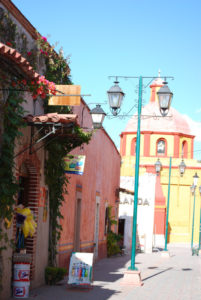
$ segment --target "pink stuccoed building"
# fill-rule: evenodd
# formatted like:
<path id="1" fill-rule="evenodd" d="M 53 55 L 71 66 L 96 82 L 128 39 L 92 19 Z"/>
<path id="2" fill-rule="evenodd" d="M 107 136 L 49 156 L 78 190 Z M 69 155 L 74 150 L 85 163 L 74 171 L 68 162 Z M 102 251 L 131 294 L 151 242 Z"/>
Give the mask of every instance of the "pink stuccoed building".
<path id="1" fill-rule="evenodd" d="M 96 260 L 106 257 L 107 253 L 106 237 L 107 235 L 107 208 L 112 205 L 112 215 L 118 219 L 119 194 L 120 170 L 120 155 L 116 147 L 106 131 L 102 128 L 95 131 L 89 144 L 80 149 L 80 147 L 74 150 L 72 154 L 85 156 L 85 163 L 83 175 L 69 174 L 65 174 L 69 177 L 68 191 L 68 195 L 65 195 L 65 201 L 61 211 L 64 218 L 61 223 L 63 229 L 58 249 L 59 266 L 64 267 L 68 267 L 70 256 L 73 251 L 80 252 L 93 252 Z M 89 109 L 82 99 L 81 106 L 74 106 L 73 113 L 77 115 L 79 124 L 88 130 L 92 131 L 92 122 Z M 114 225 L 113 230 L 117 232 L 117 225 Z"/>

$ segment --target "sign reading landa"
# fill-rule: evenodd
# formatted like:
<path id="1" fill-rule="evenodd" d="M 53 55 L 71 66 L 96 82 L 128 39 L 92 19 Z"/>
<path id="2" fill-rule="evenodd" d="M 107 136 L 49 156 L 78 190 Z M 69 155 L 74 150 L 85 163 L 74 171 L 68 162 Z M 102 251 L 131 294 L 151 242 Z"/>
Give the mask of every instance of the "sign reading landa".
<path id="1" fill-rule="evenodd" d="M 127 198 L 125 195 L 124 199 L 122 196 L 120 199 L 120 204 L 125 204 L 132 205 L 134 203 L 134 199 L 132 198 Z M 149 206 L 150 204 L 147 198 L 143 199 L 142 198 L 138 198 L 138 205 Z"/>

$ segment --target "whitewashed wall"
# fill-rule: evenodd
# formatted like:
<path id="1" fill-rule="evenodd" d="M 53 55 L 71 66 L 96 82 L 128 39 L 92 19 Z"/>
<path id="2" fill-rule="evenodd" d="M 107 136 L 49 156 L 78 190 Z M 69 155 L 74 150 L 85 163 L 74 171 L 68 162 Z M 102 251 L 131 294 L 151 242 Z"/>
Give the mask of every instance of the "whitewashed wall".
<path id="1" fill-rule="evenodd" d="M 152 253 L 153 239 L 154 213 L 155 189 L 155 184 L 156 178 L 154 174 L 146 173 L 139 177 L 138 205 L 137 226 L 137 242 L 140 249 L 146 253 Z M 124 238 L 124 244 L 128 250 L 131 248 L 132 240 L 133 212 L 133 208 L 134 196 L 126 193 L 120 192 L 119 218 L 125 219 Z M 134 177 L 121 177 L 120 182 L 120 187 L 130 191 L 134 190 Z"/>

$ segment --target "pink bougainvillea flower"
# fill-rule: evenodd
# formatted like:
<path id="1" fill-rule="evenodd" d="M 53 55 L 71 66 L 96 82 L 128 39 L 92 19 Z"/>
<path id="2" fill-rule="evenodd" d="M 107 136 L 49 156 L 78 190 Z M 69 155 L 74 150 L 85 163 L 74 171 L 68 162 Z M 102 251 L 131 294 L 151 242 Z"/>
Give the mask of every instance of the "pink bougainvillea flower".
<path id="1" fill-rule="evenodd" d="M 28 82 L 24 79 L 20 82 L 24 85 L 28 84 L 26 83 Z"/>
<path id="2" fill-rule="evenodd" d="M 40 87 L 36 89 L 36 91 L 38 95 L 42 94 L 43 90 L 43 89 L 44 88 Z"/>
<path id="3" fill-rule="evenodd" d="M 45 50 L 44 53 L 47 57 L 48 55 L 48 54 Z"/>
<path id="4" fill-rule="evenodd" d="M 52 94 L 56 94 L 56 88 L 54 83 L 53 82 L 49 82 L 48 87 L 48 88 Z"/>
<path id="5" fill-rule="evenodd" d="M 54 95 L 56 95 L 56 90 L 51 90 L 51 93 Z"/>
<path id="6" fill-rule="evenodd" d="M 41 53 L 45 53 L 44 52 L 41 48 L 40 51 Z"/>
<path id="7" fill-rule="evenodd" d="M 32 54 L 32 52 L 30 51 L 26 53 L 28 54 L 26 55 L 31 56 Z"/>
<path id="8" fill-rule="evenodd" d="M 46 93 L 43 92 L 41 95 L 41 98 L 44 99 L 46 98 Z"/>
<path id="9" fill-rule="evenodd" d="M 37 82 L 38 84 L 42 83 L 46 80 L 44 76 L 40 76 L 38 81 Z"/>
<path id="10" fill-rule="evenodd" d="M 49 87 L 54 88 L 55 88 L 55 83 L 53 82 L 49 82 Z"/>
<path id="11" fill-rule="evenodd" d="M 27 85 L 28 84 L 29 91 L 30 91 L 34 100 L 39 96 L 43 99 L 44 99 L 48 96 L 47 95 L 51 93 L 51 94 L 56 95 L 56 87 L 54 82 L 51 82 L 46 79 L 45 76 L 40 76 L 37 81 L 32 80 L 27 83 L 25 79 L 19 82 Z"/>
<path id="12" fill-rule="evenodd" d="M 45 42 L 47 42 L 47 38 L 43 36 L 40 38 Z"/>

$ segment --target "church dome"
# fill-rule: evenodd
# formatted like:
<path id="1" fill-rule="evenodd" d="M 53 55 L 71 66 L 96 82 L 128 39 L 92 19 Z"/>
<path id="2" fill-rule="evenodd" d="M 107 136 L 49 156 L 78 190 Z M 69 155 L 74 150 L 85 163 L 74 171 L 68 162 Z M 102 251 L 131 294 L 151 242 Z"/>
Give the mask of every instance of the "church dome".
<path id="1" fill-rule="evenodd" d="M 146 132 L 153 132 L 176 133 L 180 133 L 189 135 L 193 135 L 193 134 L 187 121 L 178 111 L 171 107 L 166 117 L 162 117 L 160 113 L 158 104 L 155 100 L 155 102 L 149 102 L 146 106 L 142 108 L 141 117 L 141 131 Z M 136 132 L 137 130 L 137 112 L 128 122 L 124 132 Z"/>

